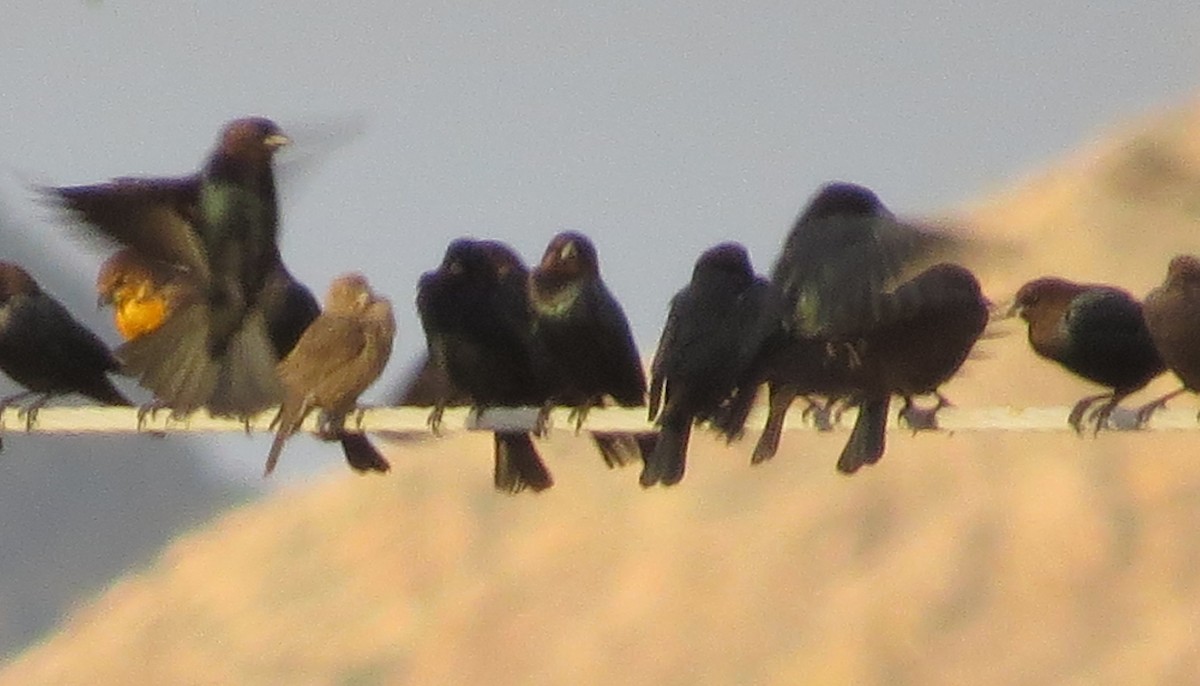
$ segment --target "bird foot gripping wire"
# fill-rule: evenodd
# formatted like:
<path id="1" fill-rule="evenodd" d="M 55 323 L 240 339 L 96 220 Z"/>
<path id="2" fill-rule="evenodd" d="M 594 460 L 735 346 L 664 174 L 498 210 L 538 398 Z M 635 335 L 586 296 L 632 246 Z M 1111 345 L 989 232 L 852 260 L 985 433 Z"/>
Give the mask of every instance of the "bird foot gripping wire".
<path id="1" fill-rule="evenodd" d="M 27 391 L 0 399 L 0 416 L 9 408 L 29 398 L 36 398 L 31 404 L 23 407 L 18 407 L 17 415 L 19 419 L 24 419 L 26 431 L 31 431 L 35 424 L 38 411 L 50 400 L 51 394 Z"/>
<path id="2" fill-rule="evenodd" d="M 573 424 L 575 434 L 578 435 L 591 409 L 591 404 L 586 404 L 580 406 L 572 407 L 568 415 L 568 423 Z M 548 418 L 548 408 L 543 408 L 543 412 L 547 412 Z M 539 415 L 539 420 L 541 419 L 541 415 Z"/>
<path id="3" fill-rule="evenodd" d="M 1135 427 L 1139 429 L 1145 428 L 1153 414 L 1159 410 L 1164 409 L 1170 400 L 1188 391 L 1187 387 L 1182 387 L 1178 389 L 1145 404 L 1138 408 L 1135 412 Z M 1200 421 L 1200 415 L 1196 418 Z"/>
<path id="4" fill-rule="evenodd" d="M 426 422 L 432 434 L 437 437 L 442 437 L 441 427 L 442 419 L 445 408 L 444 404 L 438 403 L 431 411 Z"/>
<path id="5" fill-rule="evenodd" d="M 1068 417 L 1068 424 L 1081 436 L 1085 433 L 1084 422 L 1093 424 L 1093 436 L 1097 435 L 1108 419 L 1116 405 L 1116 402 L 1107 402 L 1088 413 L 1088 409 L 1100 400 L 1112 400 L 1115 395 L 1110 393 L 1084 397 L 1074 405 Z"/>
<path id="6" fill-rule="evenodd" d="M 914 435 L 921 431 L 934 431 L 940 429 L 937 419 L 937 414 L 942 408 L 954 406 L 946 397 L 939 393 L 935 393 L 937 400 L 936 404 L 931 408 L 919 408 L 911 397 L 905 397 L 898 416 L 912 431 Z"/>

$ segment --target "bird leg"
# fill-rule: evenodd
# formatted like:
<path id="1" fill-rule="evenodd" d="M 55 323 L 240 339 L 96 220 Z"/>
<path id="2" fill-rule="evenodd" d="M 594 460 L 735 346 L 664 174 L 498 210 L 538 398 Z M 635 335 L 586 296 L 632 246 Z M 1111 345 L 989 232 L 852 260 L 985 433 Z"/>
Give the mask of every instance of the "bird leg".
<path id="1" fill-rule="evenodd" d="M 1085 412 L 1093 404 L 1100 400 L 1109 399 L 1113 397 L 1114 393 L 1107 393 L 1089 396 L 1083 398 L 1074 405 L 1068 417 L 1068 423 L 1078 434 L 1082 435 L 1084 430 L 1082 425 Z"/>
<path id="2" fill-rule="evenodd" d="M 48 399 L 49 395 L 31 391 L 25 391 L 0 399 L 0 415 L 10 407 L 32 397 L 38 397 L 34 404 L 27 408 L 18 407 L 17 417 L 26 419 L 26 431 L 31 430 L 38 410 Z"/>
<path id="3" fill-rule="evenodd" d="M 1182 387 L 1143 405 L 1137 409 L 1135 414 L 1136 422 L 1135 426 L 1140 429 L 1145 427 L 1152 415 L 1160 409 L 1165 408 L 1168 401 L 1188 391 L 1188 387 Z"/>
<path id="4" fill-rule="evenodd" d="M 1127 394 L 1120 394 L 1114 393 L 1111 399 L 1095 408 L 1089 413 L 1087 421 L 1094 422 L 1093 436 L 1094 438 L 1107 423 L 1109 418 L 1120 402 Z"/>
<path id="5" fill-rule="evenodd" d="M 586 419 L 592 406 L 590 402 L 577 406 L 571 408 L 568 417 L 568 423 L 574 423 L 575 434 L 577 435 Z"/>
<path id="6" fill-rule="evenodd" d="M 548 400 L 540 408 L 536 418 L 533 434 L 540 438 L 545 437 L 548 431 L 550 415 L 554 407 L 554 403 Z M 577 424 L 576 431 L 582 422 L 581 419 Z"/>
<path id="7" fill-rule="evenodd" d="M 936 414 L 942 409 L 953 405 L 950 401 L 940 393 L 935 391 L 937 402 L 932 408 L 924 409 L 918 407 L 911 396 L 906 395 L 903 399 L 903 404 L 897 416 L 904 421 L 915 434 L 920 431 L 939 430 Z"/>
<path id="8" fill-rule="evenodd" d="M 809 396 L 805 395 L 804 398 L 808 404 L 802 412 L 801 419 L 810 419 L 817 430 L 824 432 L 832 431 L 836 422 L 832 419 L 833 407 L 836 402 L 835 398 L 826 398 L 823 403 L 815 401 Z M 840 419 L 840 412 L 837 417 Z"/>
<path id="9" fill-rule="evenodd" d="M 444 402 L 439 402 L 434 406 L 427 419 L 427 424 L 433 434 L 439 438 L 442 434 L 440 429 L 445 407 Z"/>

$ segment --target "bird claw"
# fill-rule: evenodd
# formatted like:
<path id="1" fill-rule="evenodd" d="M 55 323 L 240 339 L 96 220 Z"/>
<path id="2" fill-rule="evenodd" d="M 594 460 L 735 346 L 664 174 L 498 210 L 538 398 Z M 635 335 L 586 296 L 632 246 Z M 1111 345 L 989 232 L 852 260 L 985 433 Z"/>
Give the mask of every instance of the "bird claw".
<path id="1" fill-rule="evenodd" d="M 833 406 L 835 401 L 829 400 L 823 404 L 814 401 L 806 396 L 804 397 L 808 404 L 801 412 L 801 418 L 807 420 L 811 419 L 812 423 L 818 431 L 826 432 L 834 430 L 836 422 L 833 418 Z M 840 419 L 840 413 L 838 413 L 838 419 Z"/>
<path id="2" fill-rule="evenodd" d="M 937 403 L 931 408 L 919 408 L 911 398 L 905 396 L 903 405 L 897 416 L 912 430 L 914 435 L 921 431 L 935 431 L 940 429 L 937 419 L 937 413 L 943 408 L 953 406 L 951 402 L 939 393 L 936 393 Z"/>
<path id="3" fill-rule="evenodd" d="M 545 437 L 548 431 L 549 425 L 550 414 L 553 408 L 553 404 L 547 401 L 539 410 L 535 420 L 535 424 L 533 434 L 540 438 Z M 576 430 L 578 433 L 579 427 L 581 421 L 576 424 Z"/>
<path id="4" fill-rule="evenodd" d="M 444 405 L 436 405 L 430 413 L 426 422 L 434 436 L 442 437 L 441 427 L 442 419 L 445 409 Z"/>
<path id="5" fill-rule="evenodd" d="M 591 405 L 581 405 L 570 409 L 568 416 L 568 423 L 573 423 L 576 435 L 579 433 L 591 409 Z"/>

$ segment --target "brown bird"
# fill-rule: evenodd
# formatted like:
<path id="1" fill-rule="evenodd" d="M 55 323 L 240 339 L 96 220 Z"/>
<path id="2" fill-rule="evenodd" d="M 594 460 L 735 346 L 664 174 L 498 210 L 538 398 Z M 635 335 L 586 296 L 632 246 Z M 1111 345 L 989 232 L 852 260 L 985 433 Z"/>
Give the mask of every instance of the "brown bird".
<path id="1" fill-rule="evenodd" d="M 275 421 L 278 428 L 266 462 L 265 474 L 272 473 L 286 440 L 297 431 L 307 415 L 315 408 L 323 411 L 323 423 L 332 433 L 341 430 L 347 414 L 353 410 L 359 395 L 377 379 L 390 357 L 395 331 L 395 325 L 390 302 L 374 293 L 363 276 L 349 273 L 333 280 L 325 300 L 325 309 L 305 331 L 288 356 L 279 363 L 279 376 L 285 390 L 283 402 Z"/>
<path id="2" fill-rule="evenodd" d="M 150 260 L 186 272 L 200 287 L 200 297 L 182 305 L 156 329 L 130 340 L 115 353 L 126 372 L 138 378 L 164 404 L 180 415 L 206 406 L 213 414 L 246 417 L 277 403 L 281 396 L 261 298 L 270 276 L 279 266 L 277 200 L 271 163 L 274 152 L 289 141 L 275 123 L 263 118 L 242 118 L 225 125 L 217 145 L 197 174 L 179 178 L 124 178 L 93 185 L 47 189 L 47 193 L 105 237 L 132 248 Z"/>
<path id="3" fill-rule="evenodd" d="M 1192 255 L 1177 255 L 1171 261 L 1163 284 L 1149 293 L 1142 304 L 1145 322 L 1151 338 L 1164 363 L 1183 383 L 1183 388 L 1147 404 L 1138 410 L 1138 423 L 1143 425 L 1155 410 L 1164 406 L 1167 400 L 1185 391 L 1200 391 L 1200 332 L 1200 259 Z"/>
<path id="4" fill-rule="evenodd" d="M 44 291 L 24 269 L 10 262 L 0 262 L 0 370 L 28 391 L 0 400 L 1 408 L 31 397 L 36 399 L 26 410 L 26 421 L 32 425 L 38 409 L 54 396 L 77 393 L 107 405 L 130 406 L 130 401 L 114 387 L 107 374 L 118 371 L 118 364 L 102 341 L 73 317 L 65 307 Z"/>
<path id="5" fill-rule="evenodd" d="M 864 465 L 876 462 L 884 453 L 887 416 L 890 397 L 896 394 L 905 400 L 899 416 L 915 430 L 936 429 L 936 413 L 950 402 L 937 390 L 956 373 L 985 329 L 989 318 L 989 303 L 983 295 L 977 278 L 968 270 L 958 265 L 945 263 L 934 266 L 901 285 L 880 301 L 880 317 L 875 329 L 864 334 L 855 347 L 855 354 L 861 365 L 850 371 L 854 393 L 859 403 L 859 413 L 850 437 L 837 463 L 839 471 L 851 474 Z M 914 396 L 936 394 L 937 402 L 932 409 L 920 409 L 914 403 Z"/>
<path id="6" fill-rule="evenodd" d="M 1094 422 L 1094 432 L 1099 432 L 1121 400 L 1145 386 L 1166 368 L 1144 316 L 1142 304 L 1127 291 L 1110 285 L 1077 283 L 1056 277 L 1042 277 L 1025 284 L 1019 289 L 1008 315 L 1018 315 L 1028 323 L 1028 340 L 1036 354 L 1054 362 L 1076 375 L 1111 389 L 1105 393 L 1084 397 L 1073 406 L 1067 422 L 1078 432 L 1082 433 L 1085 412 L 1103 400 L 1087 419 Z"/>
<path id="7" fill-rule="evenodd" d="M 185 271 L 146 258 L 131 247 L 116 252 L 102 266 L 96 281 L 100 304 L 113 305 L 115 326 L 124 339 L 131 340 L 155 330 L 181 306 L 202 296 L 202 287 Z M 261 306 L 267 317 L 268 333 L 275 355 L 281 359 L 289 354 L 305 330 L 320 313 L 320 307 L 308 288 L 297 281 L 280 262 L 265 284 L 261 298 Z M 329 439 L 339 441 L 349 466 L 356 471 L 389 471 L 390 465 L 364 434 L 337 430 Z"/>
<path id="8" fill-rule="evenodd" d="M 573 407 L 576 430 L 580 429 L 591 407 L 602 407 L 610 397 L 621 407 L 644 407 L 646 403 L 646 381 L 640 357 L 625 313 L 602 279 L 596 250 L 589 238 L 578 232 L 569 231 L 556 234 L 549 243 L 538 266 L 529 275 L 529 291 L 535 335 L 555 369 L 556 386 L 552 398 L 556 403 Z M 612 432 L 592 432 L 592 439 L 609 467 L 622 466 L 643 456 L 643 446 L 651 450 L 657 438 L 655 433 L 627 434 Z"/>
<path id="9" fill-rule="evenodd" d="M 549 398 L 549 389 L 553 388 L 545 355 L 534 336 L 527 287 L 528 272 L 514 251 L 503 243 L 462 238 L 450 243 L 439 268 L 421 275 L 418 285 L 417 305 L 431 360 L 445 371 L 450 382 L 444 389 L 456 388 L 468 394 L 477 411 L 494 406 L 542 406 Z M 497 490 L 514 494 L 528 487 L 537 492 L 553 486 L 552 478 L 527 432 L 502 431 L 494 434 L 494 484 Z M 429 419 L 435 431 L 448 398 L 439 398 Z"/>

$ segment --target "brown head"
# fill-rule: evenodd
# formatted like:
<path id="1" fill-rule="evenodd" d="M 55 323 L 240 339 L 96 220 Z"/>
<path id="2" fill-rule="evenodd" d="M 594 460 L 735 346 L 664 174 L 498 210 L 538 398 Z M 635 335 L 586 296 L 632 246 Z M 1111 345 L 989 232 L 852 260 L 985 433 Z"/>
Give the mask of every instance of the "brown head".
<path id="1" fill-rule="evenodd" d="M 353 272 L 338 276 L 332 281 L 326 294 L 324 306 L 327 312 L 343 314 L 362 314 L 373 300 L 373 294 L 365 277 L 361 273 Z"/>
<path id="2" fill-rule="evenodd" d="M 102 306 L 120 302 L 133 297 L 140 291 L 152 286 L 156 280 L 156 275 L 147 262 L 130 248 L 116 252 L 102 264 L 97 276 L 96 287 L 99 300 L 97 305 Z"/>
<path id="3" fill-rule="evenodd" d="M 553 292 L 569 284 L 582 282 L 590 278 L 599 278 L 598 257 L 594 246 L 586 236 L 580 233 L 568 231 L 560 233 L 550 241 L 537 268 L 532 273 L 532 282 L 535 292 L 546 291 Z"/>
<path id="4" fill-rule="evenodd" d="M 1038 319 L 1051 317 L 1057 319 L 1069 307 L 1071 300 L 1087 289 L 1084 285 L 1056 277 L 1043 277 L 1028 282 L 1019 289 L 1007 316 L 1017 316 L 1030 323 Z"/>
<path id="5" fill-rule="evenodd" d="M 41 292 L 40 288 L 34 279 L 21 267 L 14 263 L 0 261 L 0 303 L 7 302 L 9 298 L 19 295 L 35 295 Z"/>
<path id="6" fill-rule="evenodd" d="M 235 165 L 258 169 L 268 165 L 275 151 L 289 143 L 289 139 L 273 121 L 262 117 L 250 117 L 230 121 L 222 130 L 217 148 L 214 152 L 213 158 L 221 158 Z"/>

